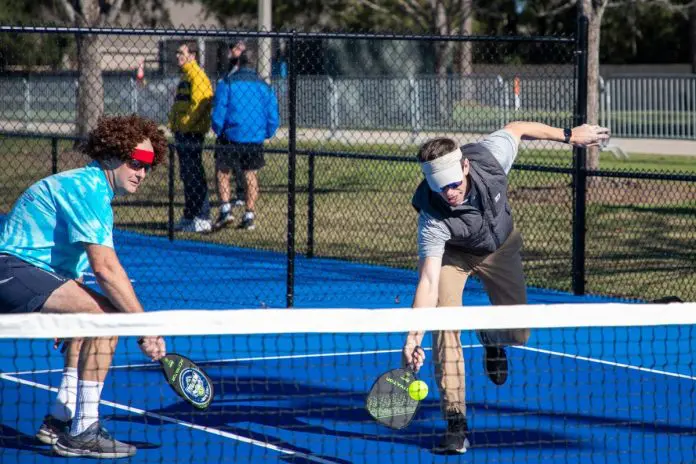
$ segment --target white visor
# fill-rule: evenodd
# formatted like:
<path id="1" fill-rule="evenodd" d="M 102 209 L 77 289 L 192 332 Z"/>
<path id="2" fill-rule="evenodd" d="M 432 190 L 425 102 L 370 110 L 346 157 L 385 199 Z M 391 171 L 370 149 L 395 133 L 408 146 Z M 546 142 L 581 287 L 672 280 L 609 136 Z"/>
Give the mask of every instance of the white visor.
<path id="1" fill-rule="evenodd" d="M 421 164 L 421 169 L 426 178 L 430 189 L 436 192 L 441 192 L 443 188 L 453 183 L 463 182 L 463 172 L 461 164 L 462 155 L 461 151 L 458 147 L 457 149 L 441 157 Z"/>

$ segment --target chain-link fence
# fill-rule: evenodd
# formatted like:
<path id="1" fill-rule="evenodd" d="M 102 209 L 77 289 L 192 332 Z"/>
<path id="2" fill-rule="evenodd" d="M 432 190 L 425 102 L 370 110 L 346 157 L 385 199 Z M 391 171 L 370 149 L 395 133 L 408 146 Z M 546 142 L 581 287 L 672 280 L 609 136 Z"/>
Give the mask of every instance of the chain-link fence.
<path id="1" fill-rule="evenodd" d="M 412 288 L 416 261 L 416 217 L 409 200 L 422 177 L 414 156 L 420 143 L 436 135 L 450 135 L 462 143 L 476 140 L 514 120 L 533 120 L 568 128 L 583 117 L 575 108 L 580 88 L 578 43 L 572 38 L 477 37 L 452 39 L 455 47 L 468 42 L 472 51 L 465 73 L 453 65 L 439 72 L 430 59 L 442 37 L 423 37 L 205 31 L 101 31 L 97 34 L 6 28 L 2 34 L 0 86 L 0 213 L 6 213 L 24 188 L 46 175 L 83 165 L 87 160 L 75 146 L 99 114 L 140 114 L 160 123 L 171 139 L 170 163 L 152 172 L 136 194 L 114 200 L 118 252 L 135 256 L 128 273 L 148 281 L 137 292 L 152 305 L 183 307 L 283 306 L 297 304 L 316 307 L 401 300 L 405 287 Z M 524 260 L 529 284 L 541 288 L 648 299 L 672 294 L 694 300 L 696 177 L 691 167 L 663 165 L 670 173 L 584 171 L 573 160 L 585 154 L 554 142 L 524 143 L 510 177 L 510 198 L 517 226 L 525 237 Z M 278 107 L 278 128 L 264 144 L 264 154 L 241 155 L 237 146 L 228 158 L 210 127 L 216 120 L 246 124 L 245 117 L 255 118 L 265 139 L 273 111 L 251 98 L 270 89 Z M 30 60 L 9 45 L 15 35 L 64 40 L 57 70 Z M 253 61 L 247 64 L 230 62 L 231 47 L 243 39 Z M 390 51 L 368 61 L 351 52 L 378 42 Z M 511 63 L 501 75 L 477 73 L 477 63 Z M 587 193 L 576 199 L 577 174 L 588 175 Z M 179 61 L 182 45 L 195 54 L 195 67 Z M 198 134 L 188 151 L 176 133 Z M 233 129 L 225 142 L 260 143 L 259 138 L 238 140 Z M 544 64 L 534 73 L 518 72 L 532 61 Z M 223 218 L 222 198 L 229 190 L 230 215 Z M 93 55 L 77 54 L 77 43 L 98 50 Z M 235 95 L 224 110 L 219 95 Z M 524 102 L 517 101 L 519 85 L 525 88 Z M 230 220 L 216 229 L 218 219 Z"/>

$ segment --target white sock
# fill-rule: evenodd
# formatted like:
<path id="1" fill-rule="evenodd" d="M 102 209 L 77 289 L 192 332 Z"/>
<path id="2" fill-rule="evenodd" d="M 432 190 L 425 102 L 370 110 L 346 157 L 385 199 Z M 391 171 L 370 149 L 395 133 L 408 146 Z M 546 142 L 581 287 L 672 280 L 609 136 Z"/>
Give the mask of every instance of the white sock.
<path id="1" fill-rule="evenodd" d="M 98 421 L 99 415 L 98 411 L 101 392 L 104 384 L 102 382 L 78 380 L 77 406 L 71 429 L 71 435 L 76 436 L 83 432 L 93 424 Z"/>
<path id="2" fill-rule="evenodd" d="M 254 219 L 255 216 L 253 211 L 246 211 L 244 217 L 244 219 Z"/>
<path id="3" fill-rule="evenodd" d="M 55 401 L 52 406 L 50 413 L 53 417 L 61 421 L 68 421 L 74 417 L 76 408 L 78 384 L 78 375 L 77 368 L 66 367 L 63 372 L 61 382 Z"/>
<path id="4" fill-rule="evenodd" d="M 220 208 L 222 213 L 226 214 L 227 213 L 231 210 L 231 205 L 228 201 L 227 203 L 222 203 L 221 207 Z"/>

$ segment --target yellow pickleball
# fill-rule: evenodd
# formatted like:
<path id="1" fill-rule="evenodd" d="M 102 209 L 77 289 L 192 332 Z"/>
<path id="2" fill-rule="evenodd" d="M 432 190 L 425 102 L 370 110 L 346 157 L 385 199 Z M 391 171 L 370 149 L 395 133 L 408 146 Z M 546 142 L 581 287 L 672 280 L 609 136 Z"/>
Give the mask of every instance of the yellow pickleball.
<path id="1" fill-rule="evenodd" d="M 408 392 L 411 398 L 417 401 L 420 401 L 427 397 L 428 393 L 428 387 L 425 382 L 420 380 L 416 380 L 410 384 L 408 388 Z"/>

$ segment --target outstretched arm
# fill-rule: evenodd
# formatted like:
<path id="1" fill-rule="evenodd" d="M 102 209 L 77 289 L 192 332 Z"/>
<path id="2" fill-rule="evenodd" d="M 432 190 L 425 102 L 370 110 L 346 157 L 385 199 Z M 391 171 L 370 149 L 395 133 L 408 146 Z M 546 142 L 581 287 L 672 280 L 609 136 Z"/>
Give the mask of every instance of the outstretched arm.
<path id="1" fill-rule="evenodd" d="M 504 129 L 519 140 L 547 140 L 561 142 L 565 142 L 564 130 L 541 123 L 524 121 L 515 121 L 506 125 Z M 610 132 L 608 128 L 597 125 L 584 124 L 573 128 L 569 143 L 574 146 L 579 147 L 589 147 L 598 146 L 609 140 Z"/>
<path id="2" fill-rule="evenodd" d="M 437 307 L 438 299 L 439 278 L 442 262 L 442 257 L 427 257 L 419 259 L 419 280 L 417 286 L 413 304 L 413 308 L 426 307 Z M 403 364 L 411 367 L 417 372 L 423 364 L 425 357 L 424 352 L 420 347 L 424 335 L 424 331 L 415 331 L 408 334 L 403 350 Z"/>

